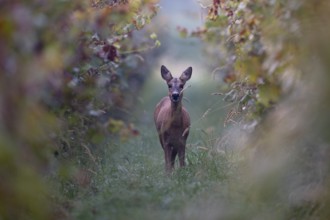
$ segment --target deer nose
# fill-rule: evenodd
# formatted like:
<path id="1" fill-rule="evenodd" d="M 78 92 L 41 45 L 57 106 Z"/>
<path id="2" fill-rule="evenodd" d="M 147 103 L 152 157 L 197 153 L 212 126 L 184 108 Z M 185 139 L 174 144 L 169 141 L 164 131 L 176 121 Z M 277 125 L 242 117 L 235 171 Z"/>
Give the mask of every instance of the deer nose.
<path id="1" fill-rule="evenodd" d="M 173 101 L 178 101 L 179 100 L 179 96 L 180 96 L 178 92 L 174 93 L 172 93 L 172 97 Z"/>

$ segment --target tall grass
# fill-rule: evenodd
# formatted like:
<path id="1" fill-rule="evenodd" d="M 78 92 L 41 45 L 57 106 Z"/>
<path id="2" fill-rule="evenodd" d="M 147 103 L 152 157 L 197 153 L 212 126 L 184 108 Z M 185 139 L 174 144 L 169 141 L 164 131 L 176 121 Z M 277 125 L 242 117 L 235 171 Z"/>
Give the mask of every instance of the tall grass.
<path id="1" fill-rule="evenodd" d="M 211 150 L 199 149 L 196 145 L 192 144 L 187 148 L 187 166 L 182 169 L 177 169 L 169 176 L 165 174 L 163 153 L 157 138 L 155 131 L 151 131 L 148 127 L 141 127 L 141 136 L 133 140 L 118 145 L 116 151 L 110 153 L 105 149 L 105 158 L 96 179 L 97 192 L 92 195 L 89 194 L 81 195 L 81 199 L 73 205 L 73 217 L 79 219 L 180 219 L 185 218 L 185 209 L 189 210 L 190 204 L 195 204 L 202 198 L 208 197 L 207 194 L 212 195 L 216 188 L 220 189 L 225 186 L 228 179 L 228 167 L 230 163 L 226 155 L 216 153 Z M 222 190 L 218 190 L 217 196 L 221 196 Z M 189 141 L 197 141 L 193 139 Z"/>

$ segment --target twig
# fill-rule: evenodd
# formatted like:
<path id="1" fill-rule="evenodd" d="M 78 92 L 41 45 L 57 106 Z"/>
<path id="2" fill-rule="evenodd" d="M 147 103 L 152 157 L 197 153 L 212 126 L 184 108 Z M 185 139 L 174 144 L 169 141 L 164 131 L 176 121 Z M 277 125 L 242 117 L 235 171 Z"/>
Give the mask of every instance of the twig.
<path id="1" fill-rule="evenodd" d="M 97 175 L 97 172 L 94 171 L 90 169 L 87 169 L 87 170 L 95 175 Z"/>
<path id="2" fill-rule="evenodd" d="M 180 95 L 182 94 L 185 89 L 186 91 L 186 89 L 191 87 L 191 85 L 189 85 L 185 87 L 181 90 Z"/>
<path id="3" fill-rule="evenodd" d="M 184 131 L 182 135 L 183 138 L 189 130 L 190 129 L 190 125 L 189 127 L 187 127 Z"/>
<path id="4" fill-rule="evenodd" d="M 210 108 L 206 110 L 202 116 L 202 119 L 206 117 L 209 113 L 211 110 L 211 108 Z"/>
<path id="5" fill-rule="evenodd" d="M 96 159 L 93 155 L 88 147 L 84 144 L 81 145 L 85 148 L 85 153 L 91 158 L 93 162 L 97 165 L 96 160 Z"/>
<path id="6" fill-rule="evenodd" d="M 224 93 L 211 93 L 211 95 L 224 95 Z"/>

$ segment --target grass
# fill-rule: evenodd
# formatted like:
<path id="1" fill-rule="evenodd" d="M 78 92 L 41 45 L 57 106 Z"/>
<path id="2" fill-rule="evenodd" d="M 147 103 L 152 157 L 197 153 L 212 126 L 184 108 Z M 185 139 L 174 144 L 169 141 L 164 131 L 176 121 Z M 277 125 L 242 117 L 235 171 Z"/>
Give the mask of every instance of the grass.
<path id="1" fill-rule="evenodd" d="M 72 216 L 76 219 L 184 219 L 189 217 L 194 210 L 192 207 L 199 203 L 202 198 L 221 197 L 227 184 L 229 166 L 229 162 L 225 155 L 217 153 L 213 150 L 199 149 L 195 144 L 190 144 L 187 148 L 187 166 L 181 169 L 177 168 L 170 177 L 165 174 L 163 152 L 158 141 L 155 131 L 151 131 L 146 127 L 142 129 L 141 136 L 119 145 L 110 144 L 106 146 L 103 160 L 97 177 L 93 180 L 98 192 L 92 194 L 88 194 L 81 193 L 79 198 L 73 206 Z M 116 150 L 112 149 L 116 146 Z"/>
<path id="2" fill-rule="evenodd" d="M 140 103 L 135 114 L 141 116 L 136 118 L 135 125 L 140 131 L 140 135 L 125 142 L 111 139 L 103 146 L 102 160 L 96 166 L 91 164 L 93 172 L 90 187 L 85 188 L 76 186 L 72 181 L 56 181 L 60 183 L 52 188 L 64 193 L 64 198 L 56 198 L 67 210 L 65 214 L 68 219 L 181 219 L 214 219 L 218 214 L 222 203 L 230 198 L 230 193 L 228 181 L 233 171 L 231 156 L 215 148 L 217 139 L 220 135 L 223 125 L 221 121 L 222 112 L 214 109 L 221 106 L 221 98 L 209 95 L 215 91 L 216 83 L 205 77 L 206 81 L 198 82 L 184 93 L 187 100 L 184 104 L 190 113 L 192 124 L 186 150 L 186 160 L 187 166 L 183 168 L 178 168 L 178 160 L 175 171 L 169 176 L 165 174 L 164 156 L 152 119 L 154 106 L 160 98 L 166 94 L 166 87 L 163 82 L 162 87 L 152 79 L 145 85 L 145 91 L 141 96 Z M 210 108 L 215 108 L 211 110 L 212 114 L 204 114 Z M 198 106 L 193 102 L 198 101 Z"/>
<path id="3" fill-rule="evenodd" d="M 60 191 L 65 192 L 66 197 L 70 199 L 68 203 L 69 219 L 94 219 L 98 220 L 107 219 L 197 219 L 268 219 L 272 220 L 285 219 L 317 219 L 317 203 L 308 204 L 302 203 L 292 204 L 292 184 L 298 184 L 300 177 L 307 177 L 306 168 L 301 167 L 301 161 L 295 164 L 301 169 L 297 169 L 290 164 L 295 162 L 292 152 L 289 161 L 272 151 L 263 156 L 249 157 L 249 151 L 239 152 L 242 147 L 237 145 L 244 146 L 247 142 L 238 129 L 227 130 L 223 140 L 219 139 L 223 131 L 223 111 L 224 105 L 219 97 L 209 96 L 213 91 L 211 86 L 196 86 L 184 95 L 190 102 L 184 102 L 191 116 L 192 125 L 186 149 L 186 158 L 187 166 L 183 168 L 176 168 L 172 175 L 165 175 L 164 158 L 163 151 L 158 140 L 152 119 L 153 108 L 162 95 L 166 93 L 166 88 L 160 92 L 159 86 L 151 80 L 146 86 L 136 113 L 139 117 L 135 119 L 135 126 L 140 130 L 140 135 L 125 142 L 111 139 L 103 147 L 102 159 L 93 170 L 96 174 L 92 175 L 92 187 L 83 188 L 70 184 L 64 185 Z M 265 139 L 264 143 L 266 147 L 278 143 L 271 140 Z M 236 145 L 227 149 L 226 138 L 229 139 L 229 145 Z M 257 140 L 263 140 L 262 136 L 258 136 Z M 300 184 L 312 188 L 310 184 Z M 299 172 L 296 176 L 292 175 L 295 171 Z M 193 101 L 199 101 L 197 106 Z M 254 158 L 250 162 L 247 158 Z"/>
<path id="4" fill-rule="evenodd" d="M 291 153 L 285 148 L 278 147 L 278 142 L 263 136 L 256 137 L 265 147 L 272 146 L 277 150 L 261 153 L 254 157 L 249 157 L 249 151 L 245 152 L 247 159 L 233 149 L 222 149 L 218 142 L 221 135 L 222 123 L 219 123 L 220 113 L 213 110 L 206 117 L 202 117 L 204 113 L 210 106 L 216 109 L 220 104 L 204 97 L 197 97 L 203 94 L 210 94 L 210 91 L 199 90 L 194 94 L 190 93 L 189 96 L 205 102 L 197 106 L 192 103 L 185 103 L 192 117 L 192 125 L 186 151 L 186 158 L 187 166 L 183 168 L 178 168 L 169 176 L 165 174 L 163 153 L 152 120 L 152 110 L 158 98 L 146 99 L 138 109 L 140 116 L 135 124 L 140 132 L 140 135 L 125 142 L 110 140 L 103 147 L 102 160 L 94 170 L 96 174 L 92 176 L 92 186 L 85 189 L 71 185 L 63 185 L 61 190 L 70 199 L 68 203 L 69 219 L 158 219 L 268 219 L 272 220 L 283 219 L 328 219 L 327 212 L 322 213 L 318 210 L 322 203 L 317 201 L 307 201 L 302 197 L 305 193 L 299 191 L 299 187 L 308 187 L 307 192 L 314 193 L 315 184 L 310 184 L 319 181 L 312 175 L 308 174 L 308 170 L 314 174 L 316 169 L 301 166 L 305 164 L 297 159 L 309 161 L 304 156 L 312 154 L 303 150 L 303 154 Z M 239 146 L 248 143 L 238 130 L 232 129 L 229 139 Z M 149 87 L 147 91 L 157 91 Z M 279 135 L 276 140 L 281 140 Z M 282 149 L 285 156 L 281 155 Z"/>

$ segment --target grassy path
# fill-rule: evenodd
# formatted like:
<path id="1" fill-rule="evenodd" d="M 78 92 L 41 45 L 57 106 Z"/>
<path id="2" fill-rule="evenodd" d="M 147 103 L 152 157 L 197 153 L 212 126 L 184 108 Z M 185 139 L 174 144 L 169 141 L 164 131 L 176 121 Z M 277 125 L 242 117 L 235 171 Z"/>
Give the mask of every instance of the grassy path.
<path id="1" fill-rule="evenodd" d="M 111 153 L 103 164 L 97 180 L 98 192 L 94 195 L 87 195 L 80 204 L 76 204 L 77 209 L 74 212 L 74 217 L 78 219 L 200 219 L 202 213 L 205 217 L 211 213 L 203 213 L 210 204 L 206 204 L 215 198 L 224 196 L 228 168 L 228 164 L 225 157 L 219 155 L 214 157 L 204 150 L 198 150 L 192 147 L 188 147 L 187 158 L 188 164 L 186 168 L 182 169 L 177 169 L 172 176 L 166 176 L 164 170 L 163 153 L 156 138 L 154 138 L 154 132 L 145 130 L 140 137 L 131 140 L 118 147 L 115 153 Z"/>
<path id="2" fill-rule="evenodd" d="M 172 53 L 166 53 L 166 57 L 159 58 L 161 64 L 167 64 L 174 75 L 178 75 L 189 66 L 193 66 L 193 72 L 192 79 L 187 84 L 192 86 L 184 92 L 184 105 L 190 114 L 192 125 L 186 151 L 186 158 L 187 166 L 183 169 L 178 169 L 170 176 L 166 176 L 164 170 L 164 160 L 163 151 L 160 145 L 152 119 L 154 107 L 159 100 L 167 93 L 167 88 L 160 76 L 159 68 L 160 64 L 154 64 L 155 70 L 150 70 L 152 73 L 140 96 L 140 104 L 136 109 L 136 116 L 135 124 L 140 132 L 139 136 L 126 142 L 115 142 L 111 140 L 105 148 L 104 160 L 98 173 L 94 184 L 97 188 L 96 193 L 87 192 L 81 196 L 81 201 L 74 205 L 73 215 L 75 219 L 203 219 L 214 219 L 219 211 L 219 203 L 228 197 L 227 180 L 231 170 L 227 156 L 215 148 L 215 140 L 220 137 L 223 126 L 223 106 L 221 98 L 209 95 L 216 91 L 218 84 L 210 75 L 204 65 L 200 42 L 186 40 L 169 35 L 165 35 L 171 40 L 169 46 Z M 211 113 L 206 116 L 205 112 Z"/>
<path id="3" fill-rule="evenodd" d="M 203 108 L 196 108 L 190 103 L 185 103 L 191 114 L 193 123 L 188 141 L 186 157 L 187 166 L 182 169 L 178 169 L 170 176 L 165 176 L 163 152 L 159 143 L 151 118 L 154 104 L 161 95 L 155 94 L 150 97 L 143 95 L 144 99 L 142 113 L 146 115 L 147 119 L 140 119 L 135 123 L 140 132 L 139 136 L 126 142 L 116 142 L 110 141 L 105 148 L 105 159 L 95 180 L 96 193 L 91 194 L 87 192 L 74 207 L 73 214 L 75 219 L 215 219 L 212 216 L 214 211 L 219 212 L 218 203 L 228 197 L 226 188 L 228 176 L 230 172 L 230 165 L 225 154 L 218 152 L 214 147 L 214 138 L 219 135 L 216 127 L 208 127 L 219 119 L 219 114 L 205 120 L 198 120 L 213 100 L 199 97 L 203 95 L 209 95 L 212 90 L 211 87 L 196 88 L 186 93 L 189 99 L 197 98 Z M 147 91 L 156 91 L 161 94 L 165 91 L 154 90 L 155 84 L 151 82 L 146 87 L 146 94 L 151 94 Z M 205 131 L 209 128 L 212 132 Z"/>

